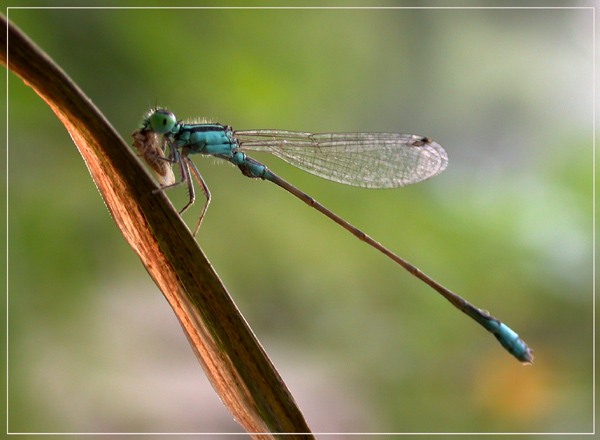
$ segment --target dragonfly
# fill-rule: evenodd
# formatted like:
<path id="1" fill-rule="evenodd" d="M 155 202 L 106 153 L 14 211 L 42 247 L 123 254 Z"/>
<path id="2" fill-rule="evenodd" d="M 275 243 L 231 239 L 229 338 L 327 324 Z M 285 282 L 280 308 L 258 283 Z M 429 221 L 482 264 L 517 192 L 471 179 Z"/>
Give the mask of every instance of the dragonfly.
<path id="1" fill-rule="evenodd" d="M 155 192 L 187 184 L 190 200 L 179 213 L 183 214 L 195 201 L 193 177 L 198 183 L 206 199 L 194 232 L 196 236 L 211 199 L 210 192 L 199 171 L 189 156 L 195 154 L 211 156 L 228 161 L 239 168 L 245 176 L 274 183 L 340 225 L 359 239 L 376 249 L 439 293 L 453 305 L 493 334 L 503 347 L 523 364 L 533 363 L 532 351 L 516 332 L 486 311 L 480 309 L 439 283 L 309 196 L 274 173 L 261 163 L 247 156 L 245 152 L 267 152 L 302 170 L 329 180 L 349 185 L 368 188 L 397 188 L 417 183 L 442 173 L 448 165 L 448 154 L 440 144 L 424 136 L 398 133 L 317 133 L 277 130 L 258 130 L 234 131 L 231 127 L 215 123 L 186 123 L 177 119 L 173 113 L 165 109 L 154 108 L 147 113 L 139 127 L 133 132 L 134 146 L 140 155 L 157 175 L 161 185 Z M 171 167 L 178 164 L 182 179 L 176 182 Z"/>

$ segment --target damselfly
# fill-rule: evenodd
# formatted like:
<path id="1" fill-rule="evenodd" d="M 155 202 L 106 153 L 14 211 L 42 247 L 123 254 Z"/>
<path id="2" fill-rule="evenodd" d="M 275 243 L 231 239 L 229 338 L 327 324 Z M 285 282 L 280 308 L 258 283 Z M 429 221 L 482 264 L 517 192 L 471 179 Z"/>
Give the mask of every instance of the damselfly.
<path id="1" fill-rule="evenodd" d="M 441 294 L 457 308 L 472 318 L 495 336 L 506 350 L 522 362 L 531 363 L 533 359 L 531 351 L 515 332 L 485 311 L 481 310 L 440 284 L 406 261 L 319 203 L 314 199 L 278 176 L 261 163 L 247 156 L 244 152 L 265 152 L 270 153 L 303 170 L 324 178 L 341 183 L 368 188 L 395 188 L 420 182 L 441 173 L 448 165 L 448 156 L 443 147 L 429 138 L 410 134 L 388 133 L 314 133 L 274 130 L 233 131 L 231 127 L 218 124 L 179 122 L 172 112 L 162 109 L 152 109 L 134 133 L 134 145 L 154 171 L 158 173 L 163 184 L 160 191 L 186 183 L 191 197 L 180 213 L 186 210 L 196 201 L 192 176 L 196 178 L 206 198 L 194 235 L 198 232 L 203 217 L 210 202 L 210 193 L 201 175 L 189 156 L 193 154 L 203 154 L 226 160 L 237 166 L 245 176 L 273 182 L 339 224 L 358 238 L 378 250 Z M 178 164 L 182 178 L 178 183 L 160 163 Z M 167 145 L 170 152 L 166 156 Z"/>

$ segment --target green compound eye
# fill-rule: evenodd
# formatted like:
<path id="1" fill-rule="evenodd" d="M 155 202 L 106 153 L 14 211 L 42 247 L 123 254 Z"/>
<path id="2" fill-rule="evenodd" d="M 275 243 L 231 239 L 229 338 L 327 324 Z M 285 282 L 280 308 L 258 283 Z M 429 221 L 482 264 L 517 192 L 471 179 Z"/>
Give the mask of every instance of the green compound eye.
<path id="1" fill-rule="evenodd" d="M 171 132 L 177 121 L 174 114 L 168 111 L 164 110 L 156 110 L 149 118 L 150 125 L 153 130 L 158 133 L 163 134 Z"/>

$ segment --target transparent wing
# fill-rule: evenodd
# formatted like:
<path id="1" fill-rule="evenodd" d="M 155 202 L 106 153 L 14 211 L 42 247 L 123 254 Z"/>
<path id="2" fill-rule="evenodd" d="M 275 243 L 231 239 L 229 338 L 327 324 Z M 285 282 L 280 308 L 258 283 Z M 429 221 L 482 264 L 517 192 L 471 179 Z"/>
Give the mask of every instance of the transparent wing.
<path id="1" fill-rule="evenodd" d="M 268 152 L 298 168 L 321 177 L 344 184 L 369 188 L 392 188 L 413 184 L 437 175 L 445 169 L 448 163 L 447 153 L 441 145 L 425 137 L 410 134 L 388 133 L 329 133 L 317 134 L 291 131 L 269 130 L 234 131 L 234 136 L 237 140 L 241 151 Z"/>

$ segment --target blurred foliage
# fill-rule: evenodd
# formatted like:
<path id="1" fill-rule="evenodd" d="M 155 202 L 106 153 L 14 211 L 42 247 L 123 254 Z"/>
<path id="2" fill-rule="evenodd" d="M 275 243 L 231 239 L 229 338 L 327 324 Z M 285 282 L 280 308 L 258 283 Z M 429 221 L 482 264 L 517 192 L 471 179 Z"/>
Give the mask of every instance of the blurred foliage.
<path id="1" fill-rule="evenodd" d="M 441 176 L 413 187 L 378 191 L 346 187 L 311 176 L 269 157 L 257 157 L 273 170 L 437 280 L 512 326 L 534 350 L 535 364 L 525 368 L 504 352 L 493 338 L 448 305 L 435 292 L 313 210 L 275 186 L 243 177 L 234 167 L 203 158 L 195 159 L 214 196 L 198 240 L 293 393 L 314 432 L 589 432 L 592 428 L 592 40 L 591 10 L 396 10 L 10 9 L 9 18 L 43 48 L 70 75 L 127 140 L 150 105 L 167 105 L 180 119 L 207 117 L 237 129 L 272 128 L 311 131 L 401 131 L 429 136 L 448 148 L 451 164 Z M 239 432 L 203 375 L 171 311 L 117 231 L 67 133 L 45 104 L 13 74 L 8 77 L 9 231 L 9 432 Z M 168 192 L 175 206 L 181 207 L 187 197 L 184 189 Z M 193 227 L 201 206 L 184 216 Z"/>

